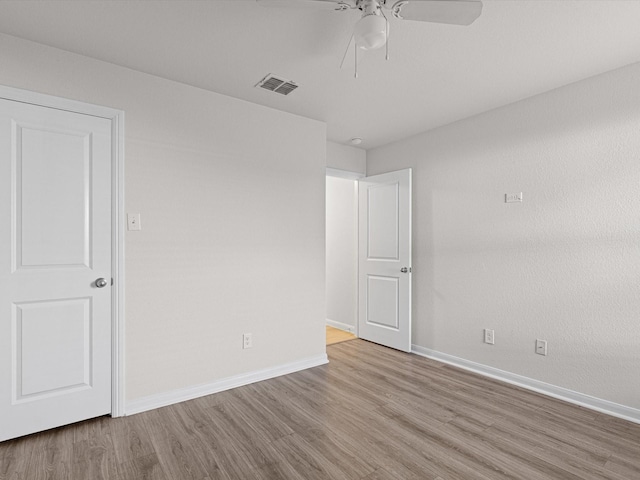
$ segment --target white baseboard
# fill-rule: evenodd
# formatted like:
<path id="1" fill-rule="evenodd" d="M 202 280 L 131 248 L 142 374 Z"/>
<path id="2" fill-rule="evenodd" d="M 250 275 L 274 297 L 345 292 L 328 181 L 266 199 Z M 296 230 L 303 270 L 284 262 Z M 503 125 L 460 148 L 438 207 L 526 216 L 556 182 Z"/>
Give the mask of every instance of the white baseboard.
<path id="1" fill-rule="evenodd" d="M 556 398 L 587 408 L 640 424 L 640 410 L 591 396 L 512 373 L 440 352 L 416 345 L 412 345 L 412 353 L 455 366 L 485 376 Z"/>
<path id="2" fill-rule="evenodd" d="M 330 319 L 326 319 L 326 324 L 332 327 L 355 334 L 355 326 L 336 321 Z"/>
<path id="3" fill-rule="evenodd" d="M 125 415 L 131 415 L 181 402 L 261 381 L 329 363 L 326 353 L 291 363 L 225 378 L 211 383 L 184 388 L 145 397 L 128 402 L 125 408 Z"/>

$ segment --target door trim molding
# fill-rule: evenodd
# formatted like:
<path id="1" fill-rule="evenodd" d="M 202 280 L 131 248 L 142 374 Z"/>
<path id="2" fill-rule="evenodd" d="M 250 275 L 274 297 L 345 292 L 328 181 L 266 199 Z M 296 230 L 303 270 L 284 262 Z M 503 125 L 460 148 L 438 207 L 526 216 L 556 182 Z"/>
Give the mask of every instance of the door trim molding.
<path id="1" fill-rule="evenodd" d="M 348 171 L 344 170 L 327 167 L 326 170 L 326 176 L 335 177 L 351 180 L 357 180 L 361 179 L 365 177 L 364 173 Z"/>
<path id="2" fill-rule="evenodd" d="M 125 416 L 125 334 L 124 321 L 125 317 L 124 302 L 125 295 L 124 232 L 125 217 L 124 188 L 125 183 L 124 174 L 124 111 L 116 111 L 111 118 L 112 124 L 112 245 L 112 276 L 114 283 L 112 295 L 112 417 Z"/>
<path id="3" fill-rule="evenodd" d="M 0 98 L 25 103 L 108 119 L 111 123 L 112 133 L 112 275 L 114 285 L 112 292 L 112 404 L 111 416 L 116 417 L 124 415 L 125 383 L 125 355 L 124 334 L 125 328 L 124 305 L 124 198 L 124 111 L 111 108 L 11 87 L 0 85 Z"/>

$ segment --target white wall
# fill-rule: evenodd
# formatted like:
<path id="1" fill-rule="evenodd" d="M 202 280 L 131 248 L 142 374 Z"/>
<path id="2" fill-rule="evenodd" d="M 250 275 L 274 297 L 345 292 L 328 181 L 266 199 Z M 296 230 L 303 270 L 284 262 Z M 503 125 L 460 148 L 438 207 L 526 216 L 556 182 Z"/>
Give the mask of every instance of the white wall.
<path id="1" fill-rule="evenodd" d="M 1 84 L 113 107 L 126 111 L 126 210 L 141 213 L 142 232 L 126 232 L 126 384 L 128 401 L 325 355 L 325 267 L 324 244 L 326 131 L 325 124 L 14 38 L 0 35 Z M 253 349 L 242 350 L 242 332 L 253 333 Z"/>
<path id="2" fill-rule="evenodd" d="M 327 167 L 334 169 L 358 173 L 363 175 L 366 174 L 366 151 L 362 149 L 350 146 L 342 145 L 331 141 L 327 141 Z"/>
<path id="3" fill-rule="evenodd" d="M 371 175 L 408 167 L 413 167 L 414 344 L 637 409 L 640 405 L 640 93 L 640 64 L 635 64 L 368 152 L 367 173 Z M 534 354 L 535 338 L 548 340 L 548 357 Z M 482 328 L 495 328 L 496 345 L 482 344 Z M 524 203 L 505 204 L 504 193 L 524 192 Z"/>
<path id="4" fill-rule="evenodd" d="M 326 294 L 327 324 L 342 329 L 355 332 L 357 317 L 357 269 L 358 265 L 357 248 L 357 181 L 328 176 L 326 180 Z"/>

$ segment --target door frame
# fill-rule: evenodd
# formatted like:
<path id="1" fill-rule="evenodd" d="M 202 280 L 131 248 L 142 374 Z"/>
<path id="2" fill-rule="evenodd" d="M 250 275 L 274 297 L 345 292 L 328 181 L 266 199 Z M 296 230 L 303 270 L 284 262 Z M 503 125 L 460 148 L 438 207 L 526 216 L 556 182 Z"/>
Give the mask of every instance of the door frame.
<path id="1" fill-rule="evenodd" d="M 111 339 L 112 347 L 111 357 L 112 381 L 111 417 L 125 416 L 125 335 L 124 284 L 125 276 L 124 253 L 124 181 L 124 111 L 16 88 L 0 85 L 0 98 L 25 103 L 108 119 L 111 123 L 112 143 L 112 156 L 111 161 L 112 183 L 111 189 L 112 197 L 112 260 L 111 275 L 113 280 L 112 297 Z"/>

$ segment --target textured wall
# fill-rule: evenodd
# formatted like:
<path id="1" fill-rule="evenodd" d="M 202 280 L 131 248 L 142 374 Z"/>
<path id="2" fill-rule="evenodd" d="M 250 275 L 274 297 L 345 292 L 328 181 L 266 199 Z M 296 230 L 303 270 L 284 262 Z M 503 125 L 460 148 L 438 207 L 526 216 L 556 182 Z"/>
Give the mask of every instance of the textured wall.
<path id="1" fill-rule="evenodd" d="M 325 124 L 14 38 L 0 35 L 0 83 L 125 110 L 126 114 L 126 211 L 141 213 L 142 231 L 126 233 L 126 393 L 129 400 L 214 381 L 320 355 L 325 353 L 325 270 L 324 247 L 326 135 Z M 242 333 L 253 333 L 253 349 L 242 350 Z"/>
<path id="2" fill-rule="evenodd" d="M 366 172 L 370 175 L 408 167 L 413 167 L 413 267 L 413 342 L 418 345 L 635 408 L 640 408 L 640 90 L 640 64 L 636 64 L 601 75 L 368 152 Z M 535 338 L 547 339 L 549 352 L 547 357 L 534 354 Z M 495 328 L 496 344 L 492 346 L 482 343 L 482 328 Z M 524 192 L 524 203 L 505 204 L 504 193 Z"/>

